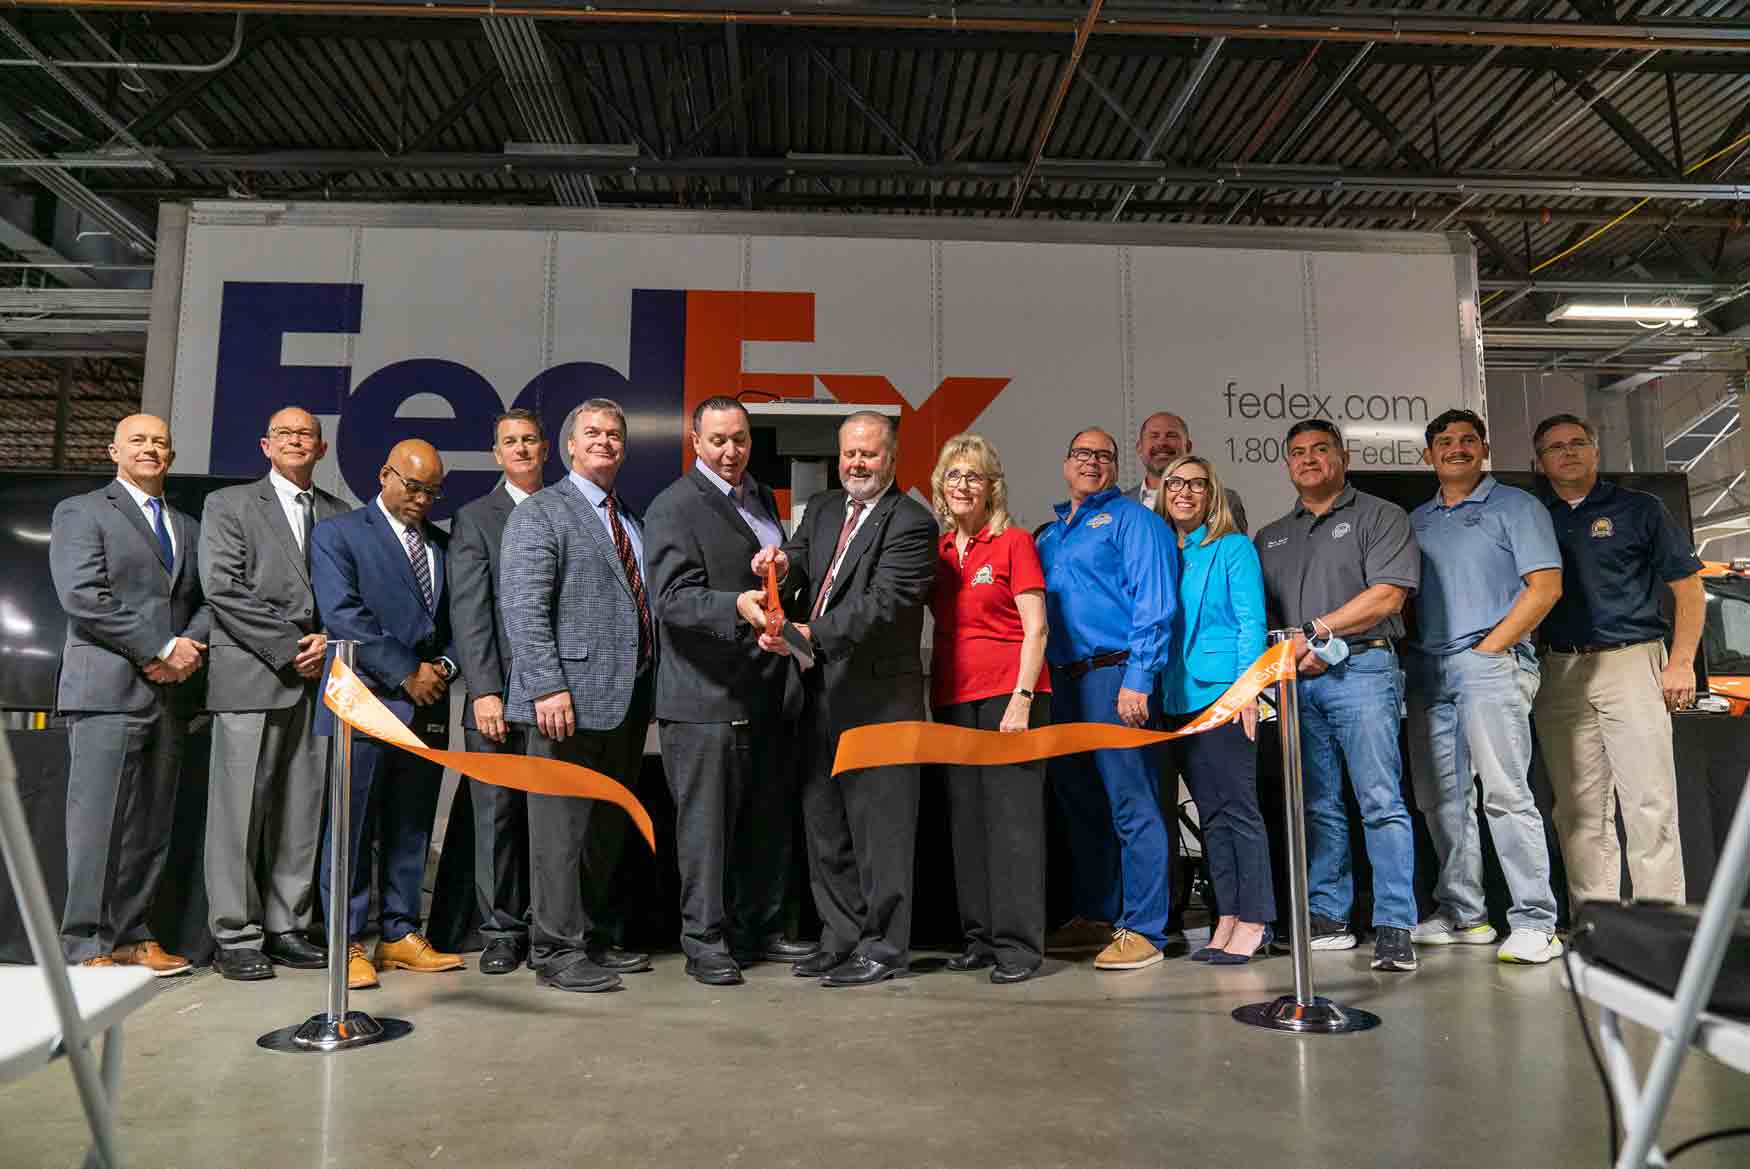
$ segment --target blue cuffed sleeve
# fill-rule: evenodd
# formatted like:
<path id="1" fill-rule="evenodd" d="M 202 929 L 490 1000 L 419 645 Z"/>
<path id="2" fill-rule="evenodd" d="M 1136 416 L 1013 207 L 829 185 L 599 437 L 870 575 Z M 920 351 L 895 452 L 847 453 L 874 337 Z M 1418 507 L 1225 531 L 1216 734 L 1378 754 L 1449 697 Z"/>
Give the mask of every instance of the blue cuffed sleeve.
<path id="1" fill-rule="evenodd" d="M 1117 542 L 1123 551 L 1125 576 L 1132 590 L 1132 614 L 1128 644 L 1130 652 L 1122 685 L 1127 689 L 1152 693 L 1170 657 L 1173 618 L 1177 610 L 1180 554 L 1167 522 L 1138 504 L 1122 508 Z"/>

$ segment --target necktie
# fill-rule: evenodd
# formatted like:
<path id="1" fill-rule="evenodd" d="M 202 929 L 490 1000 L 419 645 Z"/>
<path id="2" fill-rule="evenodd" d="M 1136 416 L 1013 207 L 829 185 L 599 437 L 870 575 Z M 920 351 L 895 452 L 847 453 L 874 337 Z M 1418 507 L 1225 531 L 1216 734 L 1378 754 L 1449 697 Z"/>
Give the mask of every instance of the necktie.
<path id="1" fill-rule="evenodd" d="M 426 607 L 428 611 L 434 609 L 434 596 L 430 568 L 427 561 L 424 540 L 416 527 L 409 526 L 405 530 L 405 542 L 412 569 Z"/>
<path id="2" fill-rule="evenodd" d="M 167 571 L 172 569 L 174 561 L 174 550 L 172 540 L 164 518 L 162 500 L 155 498 L 148 498 L 146 502 L 153 515 L 153 530 L 157 541 L 160 560 Z"/>
<path id="3" fill-rule="evenodd" d="M 611 536 L 638 611 L 640 636 L 639 653 L 640 665 L 649 660 L 653 638 L 653 628 L 644 585 L 631 542 L 621 523 L 614 496 L 609 495 L 604 498 L 603 506 L 607 512 Z"/>
<path id="4" fill-rule="evenodd" d="M 824 611 L 840 562 L 853 533 L 862 510 L 866 506 L 862 501 L 851 499 L 848 505 L 846 519 L 836 546 L 832 562 L 817 599 L 813 614 L 816 618 Z"/>
<path id="5" fill-rule="evenodd" d="M 310 491 L 301 491 L 295 496 L 299 511 L 299 526 L 296 534 L 301 548 L 308 563 L 313 525 L 313 497 Z"/>

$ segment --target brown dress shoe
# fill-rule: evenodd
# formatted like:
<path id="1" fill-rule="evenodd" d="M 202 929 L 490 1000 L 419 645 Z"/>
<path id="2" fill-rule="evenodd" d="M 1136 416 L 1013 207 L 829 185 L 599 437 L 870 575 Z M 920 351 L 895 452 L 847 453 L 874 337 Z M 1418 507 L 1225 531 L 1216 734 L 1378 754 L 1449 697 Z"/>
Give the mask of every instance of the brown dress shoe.
<path id="1" fill-rule="evenodd" d="M 119 965 L 135 965 L 145 967 L 156 977 L 168 977 L 189 973 L 192 967 L 188 959 L 168 953 L 158 942 L 152 940 L 117 946 L 112 955 L 115 963 Z"/>
<path id="2" fill-rule="evenodd" d="M 78 964 L 82 967 L 115 967 L 117 963 L 112 955 L 101 955 L 83 960 Z"/>
<path id="3" fill-rule="evenodd" d="M 403 969 L 428 973 L 461 969 L 464 964 L 460 956 L 436 951 L 421 933 L 414 931 L 393 942 L 383 940 L 378 946 L 376 964 L 379 970 Z"/>
<path id="4" fill-rule="evenodd" d="M 379 987 L 376 970 L 361 944 L 354 942 L 349 945 L 347 970 L 349 990 L 359 990 Z"/>

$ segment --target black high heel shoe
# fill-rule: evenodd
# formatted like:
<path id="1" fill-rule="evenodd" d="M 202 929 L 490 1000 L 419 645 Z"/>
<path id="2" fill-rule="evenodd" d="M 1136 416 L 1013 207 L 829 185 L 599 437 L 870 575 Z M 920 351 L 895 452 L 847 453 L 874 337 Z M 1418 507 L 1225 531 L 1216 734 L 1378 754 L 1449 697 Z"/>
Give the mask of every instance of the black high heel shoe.
<path id="1" fill-rule="evenodd" d="M 1249 963 L 1253 957 L 1261 955 L 1268 956 L 1268 949 L 1274 939 L 1273 928 L 1267 925 L 1257 945 L 1250 954 L 1238 954 L 1223 950 L 1216 950 L 1206 961 L 1212 965 L 1239 965 Z"/>

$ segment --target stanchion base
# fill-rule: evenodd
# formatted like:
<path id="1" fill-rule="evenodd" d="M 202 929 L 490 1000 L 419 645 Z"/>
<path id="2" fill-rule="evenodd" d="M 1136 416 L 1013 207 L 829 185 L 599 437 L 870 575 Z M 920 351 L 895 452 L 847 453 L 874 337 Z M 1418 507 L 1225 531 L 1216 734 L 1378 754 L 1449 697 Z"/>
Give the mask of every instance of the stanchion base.
<path id="1" fill-rule="evenodd" d="M 377 1019 L 361 1011 L 350 1011 L 341 1019 L 334 1019 L 325 1012 L 313 1016 L 301 1024 L 276 1030 L 260 1037 L 257 1041 L 258 1046 L 270 1050 L 289 1053 L 338 1051 L 398 1039 L 412 1032 L 414 1026 L 408 1021 L 392 1018 Z"/>
<path id="2" fill-rule="evenodd" d="M 1243 1023 L 1274 1030 L 1306 1034 L 1339 1034 L 1370 1030 L 1382 1022 L 1379 1017 L 1367 1011 L 1340 1006 L 1323 997 L 1315 996 L 1310 1003 L 1301 1003 L 1290 994 L 1270 1002 L 1249 1004 L 1232 1010 L 1232 1018 Z"/>

